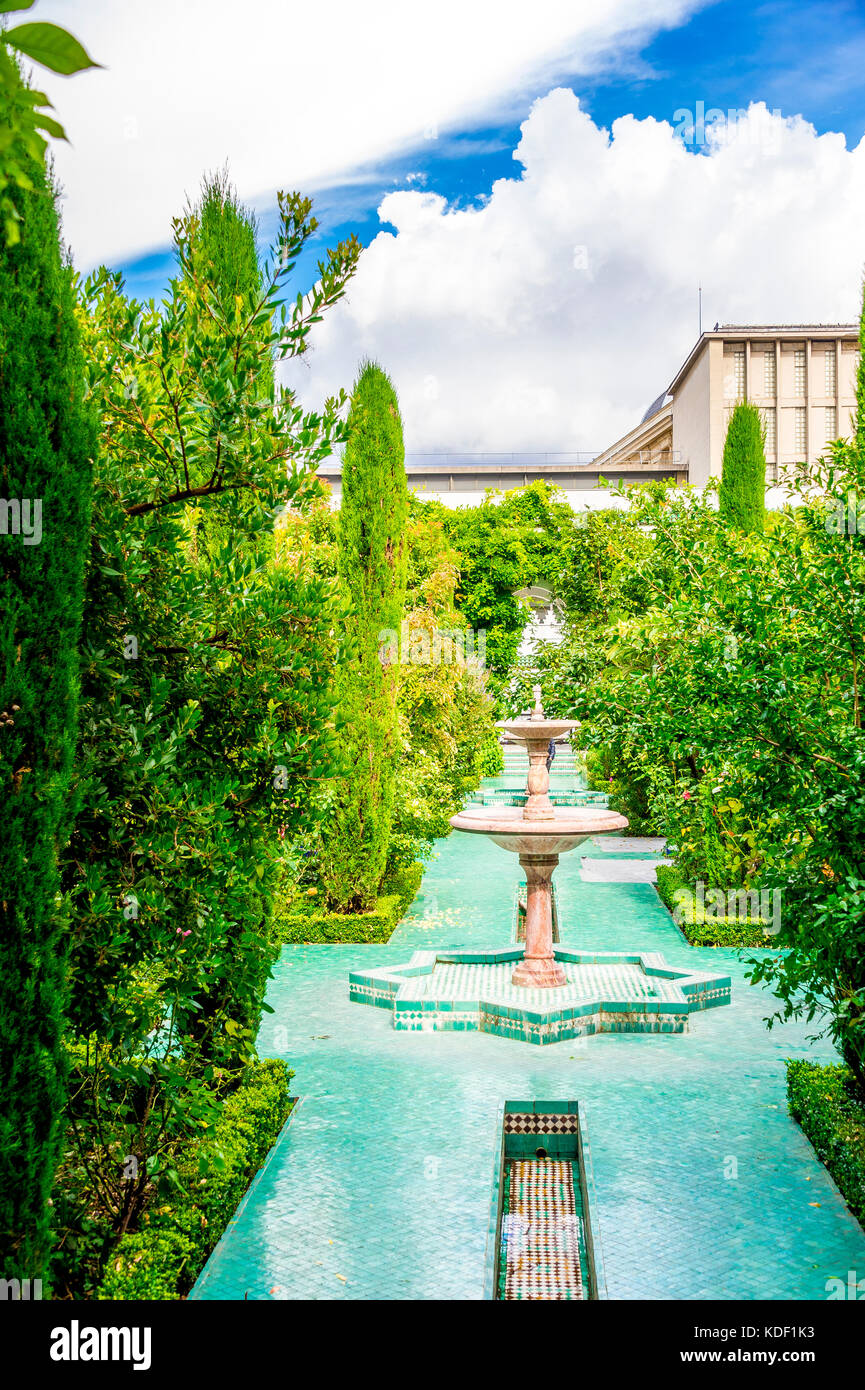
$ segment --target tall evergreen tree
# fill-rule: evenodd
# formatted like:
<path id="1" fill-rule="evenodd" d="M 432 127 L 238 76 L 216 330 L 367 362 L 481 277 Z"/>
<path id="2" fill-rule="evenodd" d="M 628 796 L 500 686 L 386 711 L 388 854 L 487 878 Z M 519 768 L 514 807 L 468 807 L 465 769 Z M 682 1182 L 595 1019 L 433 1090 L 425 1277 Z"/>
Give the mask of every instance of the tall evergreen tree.
<path id="1" fill-rule="evenodd" d="M 728 525 L 746 532 L 762 530 L 765 516 L 765 472 L 764 431 L 759 409 L 751 403 L 744 402 L 734 406 L 729 423 L 724 446 L 719 503 L 720 518 Z"/>
<path id="2" fill-rule="evenodd" d="M 331 906 L 341 911 L 359 910 L 369 905 L 382 885 L 392 824 L 397 760 L 397 668 L 381 661 L 383 634 L 398 632 L 404 611 L 407 557 L 406 527 L 408 504 L 402 425 L 397 398 L 390 380 L 377 364 L 365 363 L 355 384 L 349 418 L 349 439 L 345 451 L 338 537 L 340 578 L 347 610 L 346 631 L 350 643 L 337 673 L 335 699 L 340 725 L 343 774 L 333 782 L 333 803 L 322 851 L 322 876 Z"/>
<path id="3" fill-rule="evenodd" d="M 272 314 L 264 312 L 264 282 L 257 247 L 257 220 L 252 212 L 240 202 L 225 170 L 204 177 L 199 201 L 188 211 L 189 269 L 209 285 L 226 315 L 239 315 L 242 322 L 259 317 L 252 330 L 260 340 L 272 332 Z M 273 356 L 264 354 L 258 372 L 264 390 L 273 385 Z"/>
<path id="4" fill-rule="evenodd" d="M 274 332 L 273 307 L 266 303 L 266 290 L 257 248 L 257 224 L 253 213 L 241 203 L 224 170 L 204 178 L 200 199 L 188 214 L 189 255 L 183 274 L 188 287 L 194 276 L 218 299 L 222 320 L 236 323 L 239 332 L 258 345 L 255 385 L 263 408 L 271 411 L 275 377 L 271 340 Z M 192 1018 L 191 1034 L 198 1039 L 208 1034 L 220 1012 L 247 1025 L 254 1035 L 258 1025 L 266 983 L 275 950 L 267 932 L 273 905 L 274 877 L 263 875 L 273 828 L 244 808 L 231 815 L 235 863 L 246 861 L 248 888 L 233 912 L 226 914 L 224 952 L 238 966 L 219 977 L 211 976 L 196 996 L 198 1011 Z M 219 588 L 226 564 L 243 559 L 275 592 L 280 581 L 272 566 L 273 532 L 239 525 L 205 502 L 190 510 L 189 521 L 195 532 L 194 560 L 206 588 Z M 224 722 L 230 692 L 237 692 L 239 682 L 221 670 L 203 703 L 202 736 L 187 777 L 213 785 L 229 743 Z M 211 334 L 216 348 L 219 333 L 215 324 Z"/>
<path id="5" fill-rule="evenodd" d="M 0 837 L 0 1235 L 0 1271 L 4 1277 L 39 1278 L 47 1274 L 50 1219 L 48 1196 L 58 1156 L 59 1122 L 66 1096 L 62 1037 L 65 997 L 64 929 L 57 909 L 58 851 L 68 835 L 71 813 L 69 785 L 77 718 L 77 648 L 83 600 L 83 571 L 88 538 L 95 430 L 83 402 L 84 377 L 77 335 L 71 271 L 62 258 L 53 188 L 42 157 L 27 159 L 30 188 L 9 187 L 17 212 L 20 238 L 13 246 L 0 240 L 0 727 L 0 782 L 3 804 Z M 13 82 L 13 62 L 0 45 L 0 67 L 5 85 Z"/>

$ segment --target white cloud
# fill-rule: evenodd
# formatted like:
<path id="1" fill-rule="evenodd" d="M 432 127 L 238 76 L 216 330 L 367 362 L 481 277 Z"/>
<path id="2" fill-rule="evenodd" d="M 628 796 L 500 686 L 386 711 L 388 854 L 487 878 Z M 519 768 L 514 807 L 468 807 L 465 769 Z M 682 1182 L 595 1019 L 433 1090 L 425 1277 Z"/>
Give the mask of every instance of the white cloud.
<path id="1" fill-rule="evenodd" d="M 374 356 L 391 374 L 399 391 L 409 449 L 599 450 L 637 423 L 650 401 L 667 385 L 697 336 L 697 285 L 703 286 L 704 327 L 720 322 L 831 322 L 856 320 L 865 247 L 865 141 L 849 152 L 841 135 L 819 135 L 801 118 L 785 119 L 755 105 L 733 131 L 714 127 L 708 155 L 687 150 L 668 123 L 622 116 L 608 132 L 596 127 L 570 90 L 557 89 L 533 105 L 517 151 L 523 176 L 497 182 L 482 208 L 453 211 L 434 193 L 410 190 L 390 193 L 381 204 L 379 218 L 388 225 L 365 251 L 346 300 L 316 329 L 308 361 L 293 367 L 291 379 L 310 403 L 352 380 L 361 356 Z"/>
<path id="2" fill-rule="evenodd" d="M 283 0 L 154 0 L 133 4 L 116 0 L 41 0 L 37 17 L 70 27 L 106 70 L 63 79 L 38 74 L 74 144 L 57 147 L 58 171 L 66 189 L 65 226 L 79 265 L 124 259 L 170 241 L 170 220 L 199 186 L 201 174 L 228 161 L 240 195 L 249 202 L 279 187 L 311 190 L 330 178 L 401 151 L 423 146 L 424 132 L 464 130 L 525 108 L 529 95 L 568 74 L 581 75 L 633 61 L 641 43 L 660 28 L 680 23 L 706 0 L 549 0 L 528 7 L 522 0 L 438 0 L 430 6 L 399 0 L 330 0 L 326 6 L 290 4 Z"/>

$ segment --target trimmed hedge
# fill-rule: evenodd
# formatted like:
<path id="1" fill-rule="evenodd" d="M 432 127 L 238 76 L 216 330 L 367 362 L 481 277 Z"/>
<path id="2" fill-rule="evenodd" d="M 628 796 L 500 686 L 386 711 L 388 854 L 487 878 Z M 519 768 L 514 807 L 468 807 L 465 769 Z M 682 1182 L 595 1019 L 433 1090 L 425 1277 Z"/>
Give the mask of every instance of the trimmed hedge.
<path id="1" fill-rule="evenodd" d="M 420 887 L 425 869 L 425 865 L 420 862 L 415 862 L 392 872 L 386 879 L 384 886 L 389 893 L 398 896 L 400 903 L 400 915 L 404 914 L 414 899 Z"/>
<path id="2" fill-rule="evenodd" d="M 389 891 L 380 897 L 371 911 L 361 913 L 341 914 L 319 908 L 314 899 L 289 899 L 283 904 L 278 904 L 273 917 L 273 932 L 279 945 L 298 943 L 317 944 L 329 942 L 358 943 L 386 943 L 418 891 L 424 870 L 423 864 L 415 863 L 395 873 L 383 886 Z"/>
<path id="3" fill-rule="evenodd" d="M 122 1237 L 107 1264 L 97 1295 L 98 1300 L 177 1299 L 188 1293 L 282 1129 L 291 1110 L 288 1084 L 293 1074 L 282 1060 L 268 1059 L 249 1066 L 238 1089 L 227 1096 L 213 1136 L 192 1145 L 177 1167 L 182 1187 L 170 1205 L 162 1205 L 145 1213 L 140 1230 Z"/>
<path id="4" fill-rule="evenodd" d="M 678 911 L 676 920 L 690 944 L 702 947 L 767 947 L 768 939 L 764 933 L 762 919 L 743 922 L 736 918 L 715 916 L 707 917 L 700 915 L 696 906 L 689 911 L 682 908 L 676 901 L 676 892 L 684 888 L 694 895 L 696 885 L 686 880 L 677 865 L 659 865 L 656 871 L 656 885 L 659 897 L 672 914 Z"/>
<path id="5" fill-rule="evenodd" d="M 789 1111 L 811 1143 L 818 1157 L 828 1170 L 856 1218 L 865 1226 L 865 1105 L 855 1092 L 852 1074 L 844 1064 L 824 1065 L 798 1059 L 787 1059 L 787 1090 Z"/>

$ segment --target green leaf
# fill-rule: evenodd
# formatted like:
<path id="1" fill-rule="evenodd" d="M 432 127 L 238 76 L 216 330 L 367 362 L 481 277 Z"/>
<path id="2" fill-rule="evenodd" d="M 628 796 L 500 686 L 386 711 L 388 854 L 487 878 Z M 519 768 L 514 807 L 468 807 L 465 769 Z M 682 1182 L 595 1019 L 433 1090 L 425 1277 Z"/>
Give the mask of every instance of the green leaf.
<path id="1" fill-rule="evenodd" d="M 58 139 L 66 140 L 67 138 L 64 128 L 61 124 L 51 117 L 39 113 L 34 121 L 37 128 L 44 130 Z"/>
<path id="2" fill-rule="evenodd" d="M 35 61 L 55 72 L 66 75 L 88 68 L 101 66 L 91 59 L 81 44 L 68 32 L 53 24 L 40 22 L 19 25 L 7 31 L 3 36 L 6 43 Z"/>
<path id="3" fill-rule="evenodd" d="M 14 11 L 23 11 L 31 8 L 36 0 L 12 0 L 11 4 L 8 0 L 0 0 L 0 13 L 8 13 Z"/>

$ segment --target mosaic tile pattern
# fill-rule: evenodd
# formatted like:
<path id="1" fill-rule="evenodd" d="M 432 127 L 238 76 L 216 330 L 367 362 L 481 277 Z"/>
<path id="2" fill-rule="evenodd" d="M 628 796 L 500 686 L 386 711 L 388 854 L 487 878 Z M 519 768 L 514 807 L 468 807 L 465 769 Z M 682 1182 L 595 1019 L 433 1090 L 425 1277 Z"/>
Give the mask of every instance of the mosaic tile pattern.
<path id="1" fill-rule="evenodd" d="M 500 1297 L 506 1300 L 577 1300 L 585 1298 L 580 1259 L 581 1223 L 574 1186 L 573 1163 L 549 1159 L 509 1160 L 507 1167 L 507 1184 L 501 1231 L 501 1256 Z"/>
<path id="2" fill-rule="evenodd" d="M 669 968 L 660 954 L 585 953 L 557 946 L 555 955 L 564 967 L 568 983 L 551 989 L 522 988 L 511 983 L 513 968 L 522 953 L 518 947 L 497 951 L 415 952 L 408 964 L 349 973 L 349 995 L 352 1001 L 391 1009 L 396 1031 L 484 1031 L 509 1039 L 544 1045 L 607 1032 L 680 1033 L 687 1029 L 689 1012 L 730 1003 L 730 977 Z"/>
<path id="3" fill-rule="evenodd" d="M 503 1126 L 505 1134 L 576 1134 L 580 1130 L 577 1112 L 561 1113 L 513 1112 L 509 1111 L 504 1114 Z"/>
<path id="4" fill-rule="evenodd" d="M 640 965 L 620 962 L 612 964 L 564 964 L 567 985 L 554 989 L 534 989 L 512 985 L 513 962 L 494 965 L 443 961 L 439 958 L 431 976 L 410 985 L 410 991 L 421 997 L 467 1000 L 487 995 L 508 1003 L 543 1008 L 554 995 L 556 1000 L 589 999 L 643 1000 L 647 998 L 660 998 L 681 1001 L 681 989 L 672 981 L 648 976 Z"/>

